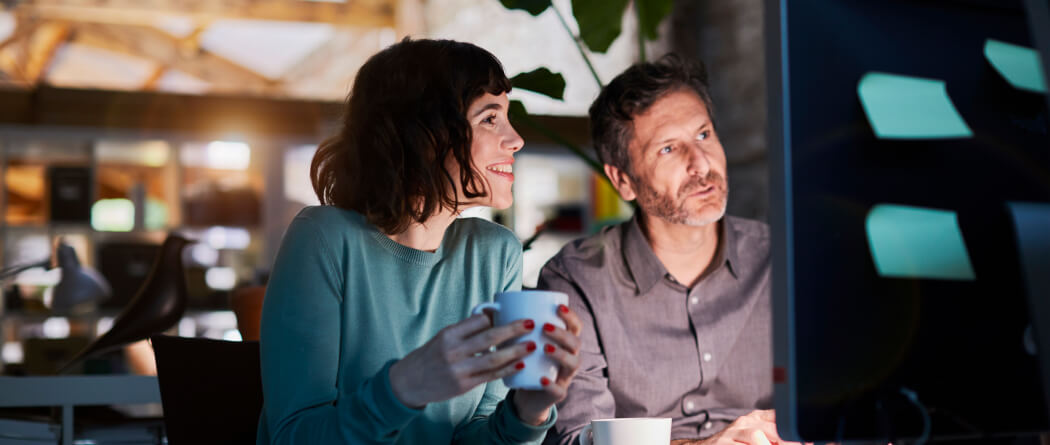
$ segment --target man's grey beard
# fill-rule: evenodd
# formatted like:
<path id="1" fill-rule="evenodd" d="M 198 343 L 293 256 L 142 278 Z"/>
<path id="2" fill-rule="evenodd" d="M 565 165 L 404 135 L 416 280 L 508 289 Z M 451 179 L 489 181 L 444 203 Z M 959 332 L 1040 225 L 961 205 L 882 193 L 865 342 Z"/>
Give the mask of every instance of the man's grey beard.
<path id="1" fill-rule="evenodd" d="M 715 186 L 715 192 L 721 194 L 721 207 L 717 215 L 706 218 L 692 215 L 686 207 L 684 202 L 676 206 L 674 197 L 664 196 L 648 185 L 645 181 L 633 178 L 632 179 L 638 187 L 637 201 L 642 210 L 649 216 L 658 217 L 674 224 L 680 224 L 695 227 L 702 227 L 718 221 L 725 215 L 728 199 L 728 185 L 726 180 L 720 175 L 712 171 L 703 179 L 697 178 L 682 185 L 679 189 L 676 197 L 686 196 L 691 193 L 709 186 Z"/>

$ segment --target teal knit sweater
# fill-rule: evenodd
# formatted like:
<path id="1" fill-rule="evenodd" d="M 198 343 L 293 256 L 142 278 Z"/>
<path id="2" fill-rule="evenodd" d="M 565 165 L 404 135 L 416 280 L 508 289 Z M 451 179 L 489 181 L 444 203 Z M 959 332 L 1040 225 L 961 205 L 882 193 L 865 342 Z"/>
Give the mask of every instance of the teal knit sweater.
<path id="1" fill-rule="evenodd" d="M 356 212 L 326 206 L 305 208 L 293 221 L 282 240 L 264 301 L 260 340 L 264 406 L 258 429 L 258 444 L 506 444 L 539 443 L 556 418 L 554 411 L 545 424 L 538 427 L 520 422 L 510 403 L 502 403 L 508 389 L 498 380 L 475 388 L 460 396 L 416 410 L 405 406 L 393 395 L 388 375 L 389 366 L 432 338 L 438 331 L 469 316 L 470 309 L 478 303 L 491 301 L 496 292 L 521 288 L 521 245 L 509 230 L 497 225 L 474 218 L 456 220 L 447 230 L 440 247 L 433 253 L 416 250 L 390 240 Z"/>

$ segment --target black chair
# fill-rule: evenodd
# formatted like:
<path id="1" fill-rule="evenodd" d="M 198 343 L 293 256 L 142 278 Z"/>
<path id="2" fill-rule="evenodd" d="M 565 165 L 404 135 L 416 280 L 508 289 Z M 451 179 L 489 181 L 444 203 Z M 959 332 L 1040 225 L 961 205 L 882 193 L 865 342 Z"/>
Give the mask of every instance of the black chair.
<path id="1" fill-rule="evenodd" d="M 170 445 L 219 443 L 226 444 L 255 444 L 258 421 L 262 406 L 262 393 L 258 342 L 238 342 L 166 336 L 152 336 L 151 340 L 154 348 L 166 430 Z"/>

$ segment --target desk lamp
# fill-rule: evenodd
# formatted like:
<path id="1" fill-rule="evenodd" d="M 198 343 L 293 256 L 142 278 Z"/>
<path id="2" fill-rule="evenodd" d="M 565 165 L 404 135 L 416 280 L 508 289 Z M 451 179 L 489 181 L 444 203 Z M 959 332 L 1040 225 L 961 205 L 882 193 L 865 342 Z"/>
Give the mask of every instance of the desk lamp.
<path id="1" fill-rule="evenodd" d="M 53 256 L 37 262 L 15 266 L 0 270 L 0 280 L 10 277 L 29 269 L 40 267 L 51 269 L 57 266 L 61 271 L 61 277 L 59 282 L 53 290 L 52 309 L 55 315 L 65 316 L 75 313 L 87 304 L 108 298 L 111 293 L 111 287 L 101 274 L 91 268 L 81 264 L 73 248 L 60 239 L 57 244 Z"/>

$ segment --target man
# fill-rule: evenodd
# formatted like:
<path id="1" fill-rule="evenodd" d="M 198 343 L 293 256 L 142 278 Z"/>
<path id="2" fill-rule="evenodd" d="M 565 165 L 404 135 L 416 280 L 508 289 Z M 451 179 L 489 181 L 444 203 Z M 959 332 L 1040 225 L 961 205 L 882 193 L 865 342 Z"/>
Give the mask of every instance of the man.
<path id="1" fill-rule="evenodd" d="M 593 141 L 608 178 L 624 200 L 637 200 L 639 212 L 629 221 L 568 245 L 542 269 L 538 287 L 566 292 L 583 325 L 580 370 L 559 408 L 559 419 L 547 438 L 547 443 L 575 444 L 581 428 L 594 419 L 620 417 L 672 417 L 672 443 L 767 443 L 779 441 L 772 410 L 772 386 L 769 227 L 759 222 L 724 215 L 727 202 L 726 156 L 716 134 L 704 68 L 672 55 L 653 63 L 636 64 L 614 79 L 600 94 L 590 109 Z"/>

